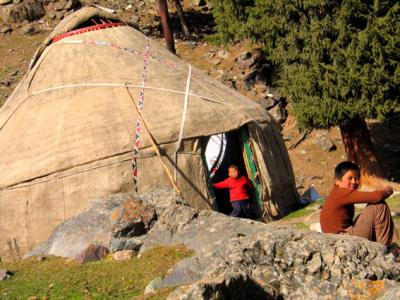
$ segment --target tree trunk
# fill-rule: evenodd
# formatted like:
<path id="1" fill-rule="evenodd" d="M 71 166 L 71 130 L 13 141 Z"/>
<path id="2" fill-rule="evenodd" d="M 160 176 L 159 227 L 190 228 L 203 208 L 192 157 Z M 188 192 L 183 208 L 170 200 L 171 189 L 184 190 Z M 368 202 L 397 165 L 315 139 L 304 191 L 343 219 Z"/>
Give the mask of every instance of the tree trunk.
<path id="1" fill-rule="evenodd" d="M 172 32 L 171 25 L 170 25 L 168 9 L 166 0 L 158 0 L 160 17 L 161 19 L 163 30 L 167 48 L 169 50 L 173 53 L 175 54 L 176 52 L 174 41 L 174 38 Z"/>
<path id="2" fill-rule="evenodd" d="M 186 23 L 183 10 L 181 5 L 180 0 L 173 0 L 173 1 L 175 4 L 180 21 L 183 33 L 184 33 L 186 39 L 189 39 L 190 37 L 190 35 L 187 24 Z"/>
<path id="3" fill-rule="evenodd" d="M 341 134 L 348 160 L 357 164 L 360 168 L 363 177 L 383 177 L 383 173 L 378 160 L 375 149 L 372 143 L 368 129 L 365 120 L 358 118 L 354 118 L 344 125 L 339 125 Z"/>

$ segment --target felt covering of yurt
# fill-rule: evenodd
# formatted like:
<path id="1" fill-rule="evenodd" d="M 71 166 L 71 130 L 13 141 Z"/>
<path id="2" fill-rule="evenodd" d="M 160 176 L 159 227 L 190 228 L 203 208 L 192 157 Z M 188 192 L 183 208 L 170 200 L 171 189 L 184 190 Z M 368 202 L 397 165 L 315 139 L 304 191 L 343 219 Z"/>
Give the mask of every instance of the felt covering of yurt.
<path id="1" fill-rule="evenodd" d="M 202 157 L 201 138 L 238 129 L 246 125 L 252 138 L 264 188 L 263 199 L 269 215 L 276 216 L 287 214 L 296 205 L 297 199 L 292 168 L 279 128 L 264 108 L 204 74 L 134 28 L 125 24 L 71 35 L 52 43 L 52 39 L 60 34 L 74 30 L 95 16 L 113 20 L 117 19 L 94 8 L 84 8 L 65 18 L 42 44 L 35 56 L 28 72 L 0 111 L 0 257 L 18 257 L 47 238 L 58 224 L 84 210 L 92 199 L 118 193 L 135 193 L 135 185 L 139 194 L 153 187 L 171 187 L 171 181 L 165 170 L 165 166 L 175 175 L 176 185 L 189 205 L 203 209 L 212 208 L 213 204 L 207 185 L 207 171 Z M 139 150 L 137 154 L 137 185 L 133 184 L 132 155 L 138 133 L 137 120 L 141 122 Z M 143 107 L 139 102 L 141 92 L 143 93 Z M 156 148 L 161 152 L 157 155 Z"/>

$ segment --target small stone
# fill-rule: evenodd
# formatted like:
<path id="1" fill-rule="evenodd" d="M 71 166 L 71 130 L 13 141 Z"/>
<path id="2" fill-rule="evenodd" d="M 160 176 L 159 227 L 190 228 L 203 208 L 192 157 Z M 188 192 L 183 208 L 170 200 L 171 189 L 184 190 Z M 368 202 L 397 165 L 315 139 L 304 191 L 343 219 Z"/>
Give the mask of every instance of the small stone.
<path id="1" fill-rule="evenodd" d="M 136 23 L 134 24 L 138 24 L 140 20 L 141 19 L 137 16 L 135 15 L 131 17 L 131 22 Z"/>
<path id="2" fill-rule="evenodd" d="M 263 99 L 259 99 L 258 102 L 259 103 L 266 109 L 267 109 L 267 110 L 272 108 L 276 103 L 276 101 L 272 98 L 261 98 Z"/>
<path id="3" fill-rule="evenodd" d="M 279 103 L 267 111 L 271 114 L 271 115 L 277 122 L 282 124 L 283 123 L 286 121 L 288 114 L 282 102 L 279 102 Z"/>
<path id="4" fill-rule="evenodd" d="M 199 7 L 205 6 L 207 4 L 205 0 L 192 0 L 193 5 Z"/>
<path id="5" fill-rule="evenodd" d="M 152 293 L 161 288 L 162 286 L 162 282 L 163 278 L 161 277 L 156 277 L 156 278 L 149 282 L 146 287 L 144 293 L 145 294 Z"/>
<path id="6" fill-rule="evenodd" d="M 186 42 L 186 45 L 191 49 L 193 49 L 197 47 L 197 42 L 195 41 L 190 41 Z"/>
<path id="7" fill-rule="evenodd" d="M 130 4 L 126 6 L 125 9 L 126 10 L 130 10 L 134 7 Z"/>
<path id="8" fill-rule="evenodd" d="M 11 85 L 11 82 L 7 80 L 0 80 L 0 86 L 6 86 L 7 87 Z"/>
<path id="9" fill-rule="evenodd" d="M 13 77 L 18 75 L 19 71 L 17 70 L 11 72 L 7 75 Z"/>
<path id="10" fill-rule="evenodd" d="M 214 66 L 219 65 L 220 65 L 222 61 L 220 58 L 216 58 L 216 59 L 211 60 L 211 64 L 216 65 Z"/>
<path id="11" fill-rule="evenodd" d="M 37 32 L 36 31 L 35 26 L 32 24 L 25 24 L 27 25 L 23 26 L 20 32 L 22 33 L 20 34 L 28 35 L 32 35 Z"/>
<path id="12" fill-rule="evenodd" d="M 313 144 L 320 147 L 323 151 L 328 152 L 330 152 L 336 150 L 337 148 L 335 144 L 333 142 L 327 135 L 323 134 L 317 134 L 313 140 Z"/>
<path id="13" fill-rule="evenodd" d="M 0 28 L 0 33 L 3 34 L 11 33 L 13 29 L 10 26 L 6 25 L 1 25 Z"/>
<path id="14" fill-rule="evenodd" d="M 304 150 L 301 150 L 300 153 L 304 155 L 304 154 L 308 153 Z"/>
<path id="15" fill-rule="evenodd" d="M 249 51 L 245 51 L 245 52 L 240 53 L 236 60 L 239 62 L 249 59 L 251 57 L 251 53 Z"/>
<path id="16" fill-rule="evenodd" d="M 218 57 L 225 59 L 225 58 L 229 57 L 229 52 L 228 52 L 224 50 L 219 50 L 217 53 Z"/>
<path id="17" fill-rule="evenodd" d="M 0 281 L 6 280 L 6 279 L 10 278 L 13 274 L 13 273 L 6 269 L 1 269 L 0 272 Z"/>
<path id="18" fill-rule="evenodd" d="M 96 261 L 100 260 L 105 257 L 110 253 L 109 249 L 101 245 L 90 244 L 84 251 L 83 251 L 74 258 L 81 263 Z"/>
<path id="19" fill-rule="evenodd" d="M 134 251 L 132 250 L 121 250 L 123 251 L 118 251 L 113 254 L 113 259 L 119 261 L 121 261 L 129 259 L 133 257 L 134 253 Z"/>
<path id="20" fill-rule="evenodd" d="M 202 56 L 204 57 L 203 58 L 207 60 L 212 58 L 215 57 L 215 52 L 208 52 Z"/>
<path id="21" fill-rule="evenodd" d="M 42 262 L 46 260 L 47 258 L 44 256 L 39 256 L 36 258 L 38 262 Z"/>

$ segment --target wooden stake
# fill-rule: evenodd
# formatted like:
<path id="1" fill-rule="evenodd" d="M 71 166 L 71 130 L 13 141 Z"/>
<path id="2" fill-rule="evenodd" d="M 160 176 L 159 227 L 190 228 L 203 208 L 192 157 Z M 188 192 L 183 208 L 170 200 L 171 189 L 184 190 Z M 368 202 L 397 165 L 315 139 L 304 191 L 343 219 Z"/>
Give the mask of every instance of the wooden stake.
<path id="1" fill-rule="evenodd" d="M 162 158 L 159 148 L 150 132 L 144 119 L 135 102 L 133 101 L 132 101 L 140 119 L 146 131 L 150 138 L 153 148 L 155 151 L 167 175 L 173 186 L 175 191 L 181 196 L 183 196 L 182 195 L 175 181 L 174 180 L 172 175 L 170 171 Z M 133 100 L 133 98 L 130 92 L 128 87 L 127 86 L 127 90 L 132 100 Z"/>
<path id="2" fill-rule="evenodd" d="M 173 1 L 175 4 L 176 8 L 180 21 L 182 29 L 183 32 L 186 39 L 189 39 L 190 37 L 190 35 L 187 24 L 186 23 L 183 10 L 181 5 L 180 0 L 173 0 Z"/>

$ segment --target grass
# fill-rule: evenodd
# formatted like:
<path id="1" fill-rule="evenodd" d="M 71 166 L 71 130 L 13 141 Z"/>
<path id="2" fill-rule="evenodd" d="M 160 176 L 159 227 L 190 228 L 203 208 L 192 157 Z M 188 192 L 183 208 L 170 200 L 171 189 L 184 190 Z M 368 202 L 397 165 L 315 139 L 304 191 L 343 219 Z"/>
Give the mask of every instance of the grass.
<path id="1" fill-rule="evenodd" d="M 142 295 L 145 287 L 151 280 L 159 276 L 164 276 L 170 268 L 183 258 L 189 257 L 192 253 L 183 246 L 179 245 L 171 247 L 158 247 L 147 251 L 139 258 L 135 257 L 125 261 L 115 261 L 111 258 L 92 263 L 80 264 L 75 261 L 52 257 L 40 262 L 33 258 L 13 263 L 0 263 L 0 269 L 7 269 L 15 274 L 9 279 L 0 282 L 0 299 L 26 299 L 35 295 L 38 299 L 131 299 L 136 296 Z M 164 289 L 158 293 L 149 297 L 142 297 L 136 299 L 164 299 L 171 290 Z"/>
<path id="2" fill-rule="evenodd" d="M 392 210 L 399 211 L 400 209 L 400 194 L 396 194 L 387 199 L 386 201 L 389 206 Z"/>
<path id="3" fill-rule="evenodd" d="M 320 205 L 324 202 L 323 201 L 322 199 L 318 200 L 317 200 L 311 204 L 308 205 L 289 214 L 282 218 L 282 220 L 288 221 L 299 218 L 307 216 L 314 212 L 315 212 L 315 207 Z"/>

